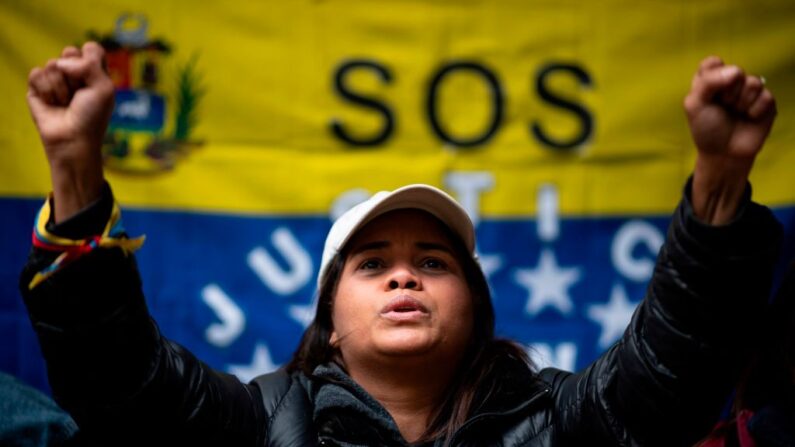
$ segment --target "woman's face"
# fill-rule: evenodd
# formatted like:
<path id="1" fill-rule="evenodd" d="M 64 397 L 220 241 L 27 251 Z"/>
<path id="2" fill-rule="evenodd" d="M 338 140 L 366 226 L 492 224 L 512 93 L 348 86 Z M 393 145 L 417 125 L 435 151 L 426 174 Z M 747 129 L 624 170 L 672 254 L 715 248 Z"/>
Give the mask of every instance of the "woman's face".
<path id="1" fill-rule="evenodd" d="M 458 360 L 469 342 L 473 329 L 473 305 L 470 291 L 453 246 L 440 222 L 429 214 L 419 210 L 396 210 L 378 217 L 361 229 L 348 244 L 347 256 L 333 302 L 332 318 L 334 330 L 329 341 L 339 348 L 345 362 L 376 360 L 385 356 L 428 356 Z"/>

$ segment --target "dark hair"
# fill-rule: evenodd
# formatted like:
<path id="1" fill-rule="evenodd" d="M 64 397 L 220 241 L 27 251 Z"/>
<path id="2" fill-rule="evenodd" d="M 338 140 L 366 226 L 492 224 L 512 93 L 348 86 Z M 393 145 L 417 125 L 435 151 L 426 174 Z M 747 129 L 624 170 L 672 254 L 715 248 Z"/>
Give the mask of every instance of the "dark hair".
<path id="1" fill-rule="evenodd" d="M 443 435 L 449 440 L 452 435 L 467 419 L 477 407 L 478 403 L 487 399 L 498 386 L 499 371 L 495 371 L 495 365 L 504 363 L 496 360 L 511 358 L 522 362 L 532 370 L 532 365 L 524 349 L 512 341 L 495 338 L 495 317 L 488 283 L 478 263 L 469 253 L 461 239 L 446 226 L 440 222 L 452 244 L 469 287 L 473 302 L 473 333 L 457 371 L 444 395 L 442 402 L 431 417 L 431 422 L 418 442 L 425 442 Z M 317 366 L 337 360 L 341 357 L 337 348 L 331 346 L 329 340 L 333 330 L 332 313 L 333 301 L 346 258 L 346 253 L 344 248 L 331 262 L 319 289 L 318 303 L 315 318 L 303 335 L 299 345 L 287 367 L 288 372 L 300 371 L 310 377 Z"/>

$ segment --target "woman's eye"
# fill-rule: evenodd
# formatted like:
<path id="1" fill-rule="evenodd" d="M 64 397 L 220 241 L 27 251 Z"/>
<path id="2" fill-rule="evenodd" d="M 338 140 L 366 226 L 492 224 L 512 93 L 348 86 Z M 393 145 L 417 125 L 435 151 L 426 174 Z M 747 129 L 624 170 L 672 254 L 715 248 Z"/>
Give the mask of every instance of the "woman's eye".
<path id="1" fill-rule="evenodd" d="M 445 263 L 438 259 L 430 258 L 423 261 L 423 267 L 433 269 L 441 269 L 445 268 Z"/>
<path id="2" fill-rule="evenodd" d="M 381 266 L 381 262 L 379 260 L 375 259 L 369 259 L 365 261 L 360 265 L 360 269 L 367 270 L 376 269 L 380 267 Z"/>

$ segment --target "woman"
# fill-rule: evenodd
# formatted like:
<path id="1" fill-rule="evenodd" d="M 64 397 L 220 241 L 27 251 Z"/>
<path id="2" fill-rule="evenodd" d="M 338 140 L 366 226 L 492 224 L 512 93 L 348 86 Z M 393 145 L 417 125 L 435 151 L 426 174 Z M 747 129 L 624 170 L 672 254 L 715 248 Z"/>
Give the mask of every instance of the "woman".
<path id="1" fill-rule="evenodd" d="M 535 372 L 518 346 L 494 338 L 494 318 L 487 284 L 476 260 L 472 224 L 452 198 L 432 187 L 417 185 L 377 195 L 340 217 L 329 233 L 323 255 L 317 315 L 287 368 L 243 384 L 233 377 L 210 369 L 180 346 L 162 337 L 147 312 L 133 258 L 127 255 L 141 243 L 124 236 L 109 187 L 103 180 L 100 147 L 112 108 L 113 86 L 102 70 L 102 48 L 91 42 L 81 48 L 67 47 L 60 58 L 30 72 L 28 101 L 50 164 L 54 192 L 38 217 L 32 254 L 22 276 L 21 289 L 45 356 L 55 397 L 73 416 L 85 434 L 101 443 L 148 445 L 154 443 L 276 446 L 315 445 L 688 445 L 702 437 L 714 422 L 749 349 L 735 329 L 737 320 L 756 321 L 767 295 L 780 230 L 768 209 L 752 203 L 746 177 L 775 117 L 775 102 L 760 80 L 711 56 L 703 61 L 684 104 L 698 153 L 694 174 L 676 211 L 649 290 L 622 339 L 587 369 L 575 374 L 552 369 Z"/>

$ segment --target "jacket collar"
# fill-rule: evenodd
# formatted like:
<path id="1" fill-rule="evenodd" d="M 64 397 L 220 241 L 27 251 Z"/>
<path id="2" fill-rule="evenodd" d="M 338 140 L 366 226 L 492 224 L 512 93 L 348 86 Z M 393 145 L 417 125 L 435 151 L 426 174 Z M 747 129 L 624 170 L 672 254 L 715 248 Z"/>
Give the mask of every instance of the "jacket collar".
<path id="1" fill-rule="evenodd" d="M 536 407 L 551 398 L 551 385 L 543 380 L 522 361 L 511 357 L 497 359 L 492 370 L 496 376 L 493 381 L 495 387 L 484 396 L 476 398 L 482 400 L 482 404 L 473 412 L 473 416 L 468 419 L 453 436 L 449 445 L 458 445 L 458 440 L 465 438 L 467 433 L 485 423 L 492 428 L 500 422 L 515 418 L 525 417 Z"/>
<path id="2" fill-rule="evenodd" d="M 316 367 L 313 373 L 314 378 L 320 379 L 322 383 L 316 390 L 314 398 L 314 419 L 320 439 L 332 439 L 337 443 L 348 446 L 370 445 L 393 446 L 407 446 L 392 417 L 381 404 L 355 382 L 348 375 L 340 366 L 333 362 Z"/>
<path id="3" fill-rule="evenodd" d="M 322 383 L 315 390 L 313 416 L 320 438 L 331 438 L 344 445 L 368 445 L 407 446 L 393 419 L 382 405 L 351 379 L 336 362 L 317 366 L 312 375 Z M 511 358 L 504 358 L 496 361 L 492 373 L 499 376 L 493 380 L 494 386 L 492 390 L 483 390 L 476 400 L 482 403 L 475 409 L 471 418 L 463 424 L 456 437 L 485 421 L 495 422 L 495 420 L 525 413 L 529 408 L 550 395 L 550 385 L 543 381 L 520 360 Z"/>
<path id="4" fill-rule="evenodd" d="M 484 395 L 478 396 L 475 400 L 483 402 L 473 413 L 475 417 L 481 414 L 493 414 L 514 413 L 520 410 L 533 398 L 544 394 L 552 387 L 535 373 L 521 360 L 510 357 L 503 357 L 497 359 L 492 370 L 495 377 L 492 382 L 494 386 L 494 390 L 482 391 Z"/>

